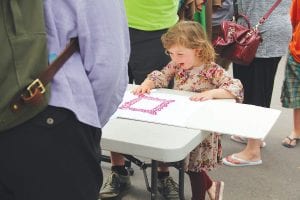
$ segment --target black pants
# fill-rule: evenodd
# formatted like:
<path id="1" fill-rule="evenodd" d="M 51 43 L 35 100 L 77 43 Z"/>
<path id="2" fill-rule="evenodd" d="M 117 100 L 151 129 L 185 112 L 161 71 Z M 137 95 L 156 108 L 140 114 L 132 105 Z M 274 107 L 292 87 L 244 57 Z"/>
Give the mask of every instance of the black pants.
<path id="1" fill-rule="evenodd" d="M 248 104 L 265 107 L 270 107 L 274 82 L 275 77 L 279 62 L 282 57 L 276 57 L 274 58 L 255 58 L 249 66 L 240 65 L 233 63 L 233 74 L 235 78 L 239 79 L 242 83 L 244 87 L 244 102 L 242 103 Z"/>
<path id="2" fill-rule="evenodd" d="M 30 120 L 19 126 L 4 132 L 0 132 L 0 200 L 96 200 L 103 180 L 102 173 L 99 163 L 100 149 L 101 130 L 97 128 L 89 126 L 78 121 L 75 116 L 71 111 L 65 109 L 48 106 L 42 113 Z"/>
<path id="3" fill-rule="evenodd" d="M 143 31 L 130 28 L 131 51 L 129 63 L 128 65 L 129 83 L 133 83 L 133 80 L 137 84 L 141 84 L 147 76 L 150 73 L 155 70 L 161 70 L 170 60 L 169 56 L 166 55 L 164 49 L 162 45 L 161 38 L 162 34 L 166 32 L 167 29 L 156 31 Z"/>

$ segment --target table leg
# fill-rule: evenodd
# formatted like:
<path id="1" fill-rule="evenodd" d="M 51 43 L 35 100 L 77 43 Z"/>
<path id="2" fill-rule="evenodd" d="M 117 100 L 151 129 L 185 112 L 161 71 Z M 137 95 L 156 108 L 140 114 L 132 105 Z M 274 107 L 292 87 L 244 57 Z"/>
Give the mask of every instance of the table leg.
<path id="1" fill-rule="evenodd" d="M 179 172 L 179 196 L 180 200 L 184 200 L 185 199 L 184 196 L 184 174 L 185 176 L 184 168 L 184 160 L 180 161 L 179 162 L 179 170 L 178 168 Z"/>
<path id="2" fill-rule="evenodd" d="M 158 192 L 157 185 L 158 180 L 157 176 L 158 178 L 157 172 L 158 162 L 154 160 L 152 160 L 151 163 L 151 200 L 156 200 L 157 198 L 157 194 Z"/>

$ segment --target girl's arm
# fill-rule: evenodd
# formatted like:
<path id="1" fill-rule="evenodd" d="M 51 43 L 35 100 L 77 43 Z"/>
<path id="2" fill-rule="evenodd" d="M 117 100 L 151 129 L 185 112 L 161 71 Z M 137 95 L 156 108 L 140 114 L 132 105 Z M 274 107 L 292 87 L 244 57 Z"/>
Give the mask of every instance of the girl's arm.
<path id="1" fill-rule="evenodd" d="M 215 84 L 218 89 L 222 89 L 225 90 L 232 95 L 233 98 L 237 100 L 236 101 L 240 103 L 243 101 L 244 95 L 243 86 L 239 79 L 235 79 L 228 74 L 223 68 L 217 65 L 213 68 L 215 68 L 212 73 L 211 79 L 213 84 Z"/>
<path id="2" fill-rule="evenodd" d="M 174 77 L 176 70 L 176 66 L 174 63 L 170 62 L 160 71 L 154 71 L 147 76 L 147 80 L 148 79 L 153 81 L 155 85 L 155 88 L 167 88 L 169 84 L 169 83 Z"/>
<path id="3" fill-rule="evenodd" d="M 236 99 L 237 102 L 242 102 L 243 100 L 244 95 L 243 91 L 243 87 L 240 81 L 240 80 L 232 78 L 233 77 L 229 76 L 225 70 L 216 64 L 214 64 L 202 74 L 208 79 L 212 81 L 211 82 L 215 87 L 215 89 L 205 91 L 197 94 L 191 97 L 191 100 L 193 100 L 197 101 L 210 99 L 225 98 L 232 98 Z"/>
<path id="4" fill-rule="evenodd" d="M 169 64 L 164 67 L 161 71 L 158 71 L 156 70 L 149 74 L 142 84 L 133 90 L 132 92 L 135 94 L 150 93 L 150 90 L 156 88 L 161 88 L 165 87 L 166 88 L 168 86 L 171 79 L 174 78 L 175 73 L 176 69 L 175 70 L 176 66 L 171 62 Z"/>
<path id="5" fill-rule="evenodd" d="M 226 90 L 221 88 L 217 88 L 219 89 L 214 89 L 205 91 L 200 93 L 198 93 L 190 97 L 191 100 L 194 101 L 203 101 L 213 99 L 232 99 L 236 97 L 233 94 Z"/>

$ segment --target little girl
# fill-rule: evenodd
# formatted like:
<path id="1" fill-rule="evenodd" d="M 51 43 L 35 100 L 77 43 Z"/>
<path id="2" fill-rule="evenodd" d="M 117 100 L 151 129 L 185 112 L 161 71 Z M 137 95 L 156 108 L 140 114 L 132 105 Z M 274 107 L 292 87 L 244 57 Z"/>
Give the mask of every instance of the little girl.
<path id="1" fill-rule="evenodd" d="M 178 23 L 167 31 L 162 37 L 162 42 L 167 54 L 171 57 L 171 62 L 160 71 L 154 71 L 148 75 L 142 84 L 133 90 L 133 94 L 149 93 L 151 89 L 158 88 L 167 87 L 170 81 L 174 81 L 173 89 L 195 92 L 195 94 L 189 98 L 193 101 L 202 101 L 212 99 L 216 99 L 235 98 L 237 102 L 242 102 L 243 98 L 243 88 L 240 81 L 229 76 L 223 68 L 214 63 L 215 53 L 202 28 L 199 23 L 191 21 L 183 21 Z M 207 191 L 211 200 L 218 200 L 222 198 L 224 183 L 220 181 L 212 181 L 206 172 L 214 168 L 221 163 L 221 158 L 222 150 L 221 146 L 220 135 L 216 133 L 212 133 L 189 154 L 186 160 L 187 172 L 190 179 L 192 194 L 192 200 L 204 200 Z M 167 172 L 168 168 L 160 168 L 159 173 Z"/>

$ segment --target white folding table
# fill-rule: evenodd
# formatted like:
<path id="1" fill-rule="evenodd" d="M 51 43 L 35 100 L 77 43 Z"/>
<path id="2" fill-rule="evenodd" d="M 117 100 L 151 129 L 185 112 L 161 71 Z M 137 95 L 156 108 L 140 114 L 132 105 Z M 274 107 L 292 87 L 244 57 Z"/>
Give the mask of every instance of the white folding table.
<path id="1" fill-rule="evenodd" d="M 113 119 L 103 128 L 102 133 L 101 147 L 105 150 L 136 156 L 138 156 L 151 159 L 152 168 L 151 173 L 151 199 L 156 199 L 157 195 L 157 161 L 168 162 L 176 162 L 181 161 L 206 137 L 207 133 L 204 133 L 198 130 L 185 128 L 139 121 L 124 119 L 120 119 Z M 179 177 L 181 177 L 179 181 L 181 199 L 184 199 L 183 188 L 184 183 L 183 182 L 184 170 L 181 165 L 179 172 Z"/>
<path id="2" fill-rule="evenodd" d="M 263 138 L 268 132 L 279 116 L 280 111 L 259 107 L 232 103 L 226 104 L 234 99 L 228 99 L 224 100 L 217 100 L 208 104 L 204 107 L 195 111 L 188 119 L 187 126 L 183 127 L 137 120 L 125 118 L 114 118 L 109 121 L 102 130 L 102 138 L 101 143 L 102 149 L 106 150 L 134 156 L 138 156 L 151 159 L 151 189 L 147 188 L 151 193 L 151 199 L 157 199 L 157 161 L 168 162 L 166 163 L 182 161 L 179 170 L 179 187 L 180 199 L 184 199 L 183 186 L 183 182 L 184 170 L 182 164 L 185 157 L 207 136 L 208 132 L 214 131 L 227 134 L 241 134 L 246 137 L 255 138 Z M 190 96 L 194 93 L 167 89 L 158 89 L 154 92 L 169 94 L 174 94 L 184 96 Z M 128 91 L 134 86 L 129 85 Z M 252 135 L 255 133 L 260 133 L 257 135 Z"/>
<path id="3" fill-rule="evenodd" d="M 146 122 L 121 118 L 116 118 L 109 121 L 102 130 L 101 148 L 105 150 L 151 159 L 151 188 L 150 186 L 151 199 L 157 199 L 157 163 L 158 161 L 170 163 L 179 162 L 179 187 L 180 199 L 184 199 L 184 176 L 183 161 L 186 156 L 207 136 L 207 132 L 194 129 L 162 124 Z M 167 89 L 159 89 L 158 92 L 170 94 L 178 94 L 186 96 L 191 96 L 192 92 L 178 91 Z M 127 90 L 130 90 L 133 86 L 129 85 Z"/>

